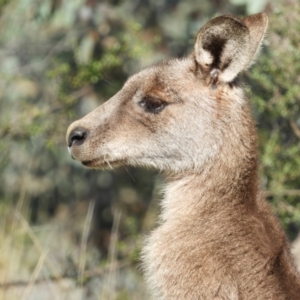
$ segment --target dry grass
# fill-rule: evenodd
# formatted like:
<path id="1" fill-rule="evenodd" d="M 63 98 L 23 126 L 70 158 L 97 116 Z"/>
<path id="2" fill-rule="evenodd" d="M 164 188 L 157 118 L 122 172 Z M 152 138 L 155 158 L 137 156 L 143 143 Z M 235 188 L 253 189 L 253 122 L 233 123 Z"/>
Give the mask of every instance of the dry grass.
<path id="1" fill-rule="evenodd" d="M 100 299 L 107 300 L 148 299 L 140 275 L 130 261 L 117 261 L 118 243 L 118 233 L 121 215 L 120 211 L 115 211 L 108 261 L 103 265 L 99 265 L 99 256 L 97 250 L 88 243 L 88 239 L 93 215 L 94 203 L 90 203 L 82 216 L 71 216 L 64 213 L 64 218 L 58 217 L 45 226 L 31 227 L 22 214 L 25 194 L 23 195 L 15 208 L 5 207 L 1 209 L 0 246 L 0 300 L 22 300 L 49 299 L 96 300 Z M 76 243 L 73 237 L 76 230 L 81 234 L 81 241 Z"/>

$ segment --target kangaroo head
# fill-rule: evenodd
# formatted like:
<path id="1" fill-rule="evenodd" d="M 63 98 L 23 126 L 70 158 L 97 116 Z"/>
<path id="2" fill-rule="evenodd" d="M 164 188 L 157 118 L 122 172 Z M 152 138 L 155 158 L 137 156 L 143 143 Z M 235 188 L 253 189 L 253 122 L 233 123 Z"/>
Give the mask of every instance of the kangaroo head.
<path id="1" fill-rule="evenodd" d="M 201 168 L 207 162 L 212 160 L 222 150 L 229 153 L 233 143 L 247 145 L 240 141 L 248 137 L 246 116 L 248 110 L 242 91 L 236 81 L 237 75 L 251 64 L 258 50 L 267 27 L 267 18 L 265 14 L 258 14 L 242 19 L 230 16 L 221 16 L 210 21 L 200 30 L 197 36 L 193 53 L 187 58 L 170 60 L 150 67 L 130 77 L 121 90 L 108 101 L 83 118 L 71 124 L 67 133 L 69 151 L 73 158 L 92 168 L 108 168 L 124 164 L 148 166 L 173 173 Z M 231 136 L 235 137 L 233 142 Z"/>

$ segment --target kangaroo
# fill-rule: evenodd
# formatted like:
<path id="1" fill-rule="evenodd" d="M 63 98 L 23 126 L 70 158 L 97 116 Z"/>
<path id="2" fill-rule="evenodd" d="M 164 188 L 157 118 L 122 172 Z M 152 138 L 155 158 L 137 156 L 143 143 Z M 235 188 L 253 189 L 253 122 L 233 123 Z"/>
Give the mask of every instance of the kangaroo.
<path id="1" fill-rule="evenodd" d="M 272 214 L 259 188 L 256 129 L 238 75 L 253 63 L 263 40 L 268 23 L 267 14 L 261 13 L 241 19 L 227 15 L 215 18 L 202 27 L 197 35 L 193 52 L 186 58 L 174 59 L 151 66 L 130 77 L 121 90 L 108 101 L 83 118 L 71 124 L 67 133 L 67 142 L 71 156 L 89 168 L 101 169 L 127 165 L 151 167 L 164 172 L 167 178 L 159 225 L 149 236 L 142 252 L 142 257 L 145 276 L 154 298 L 164 300 L 231 299 L 263 300 L 270 299 L 300 300 L 300 277 L 293 262 L 288 241 L 276 218 Z"/>

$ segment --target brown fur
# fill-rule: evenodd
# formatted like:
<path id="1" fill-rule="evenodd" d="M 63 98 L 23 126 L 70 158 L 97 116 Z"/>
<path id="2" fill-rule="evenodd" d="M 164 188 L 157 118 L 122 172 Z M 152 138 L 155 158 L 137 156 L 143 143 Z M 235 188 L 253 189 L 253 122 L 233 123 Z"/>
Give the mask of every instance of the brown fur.
<path id="1" fill-rule="evenodd" d="M 167 174 L 169 182 L 166 186 L 159 227 L 152 232 L 143 250 L 145 276 L 156 299 L 183 299 L 187 300 L 208 299 L 275 299 L 300 300 L 300 278 L 293 264 L 286 236 L 259 191 L 255 126 L 242 90 L 237 81 L 238 74 L 251 64 L 257 53 L 267 26 L 266 14 L 258 14 L 242 20 L 229 16 L 219 17 L 209 22 L 200 30 L 196 40 L 194 53 L 190 57 L 180 60 L 173 60 L 153 66 L 131 77 L 119 93 L 103 105 L 82 119 L 73 123 L 68 130 L 67 139 L 71 155 L 88 167 L 95 168 L 113 167 L 124 164 L 139 165 L 157 168 Z"/>

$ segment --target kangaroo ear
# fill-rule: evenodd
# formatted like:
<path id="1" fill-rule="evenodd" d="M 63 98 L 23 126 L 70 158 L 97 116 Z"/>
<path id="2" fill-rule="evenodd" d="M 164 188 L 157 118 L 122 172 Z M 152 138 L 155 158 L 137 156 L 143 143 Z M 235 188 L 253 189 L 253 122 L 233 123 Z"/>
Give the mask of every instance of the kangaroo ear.
<path id="1" fill-rule="evenodd" d="M 232 16 L 223 16 L 213 19 L 201 28 L 197 36 L 194 48 L 195 52 L 195 58 L 197 63 L 200 67 L 202 76 L 210 83 L 215 85 L 219 82 L 232 82 L 238 74 L 244 69 L 251 64 L 257 53 L 264 36 L 268 23 L 267 16 L 261 12 L 261 14 L 253 15 L 241 20 Z"/>
<path id="2" fill-rule="evenodd" d="M 249 55 L 250 59 L 248 63 L 248 67 L 253 62 L 257 55 L 260 49 L 261 44 L 264 38 L 268 25 L 268 18 L 266 14 L 264 13 L 261 13 L 253 15 L 247 17 L 243 19 L 244 24 L 246 25 L 249 30 L 250 40 L 250 50 Z"/>

